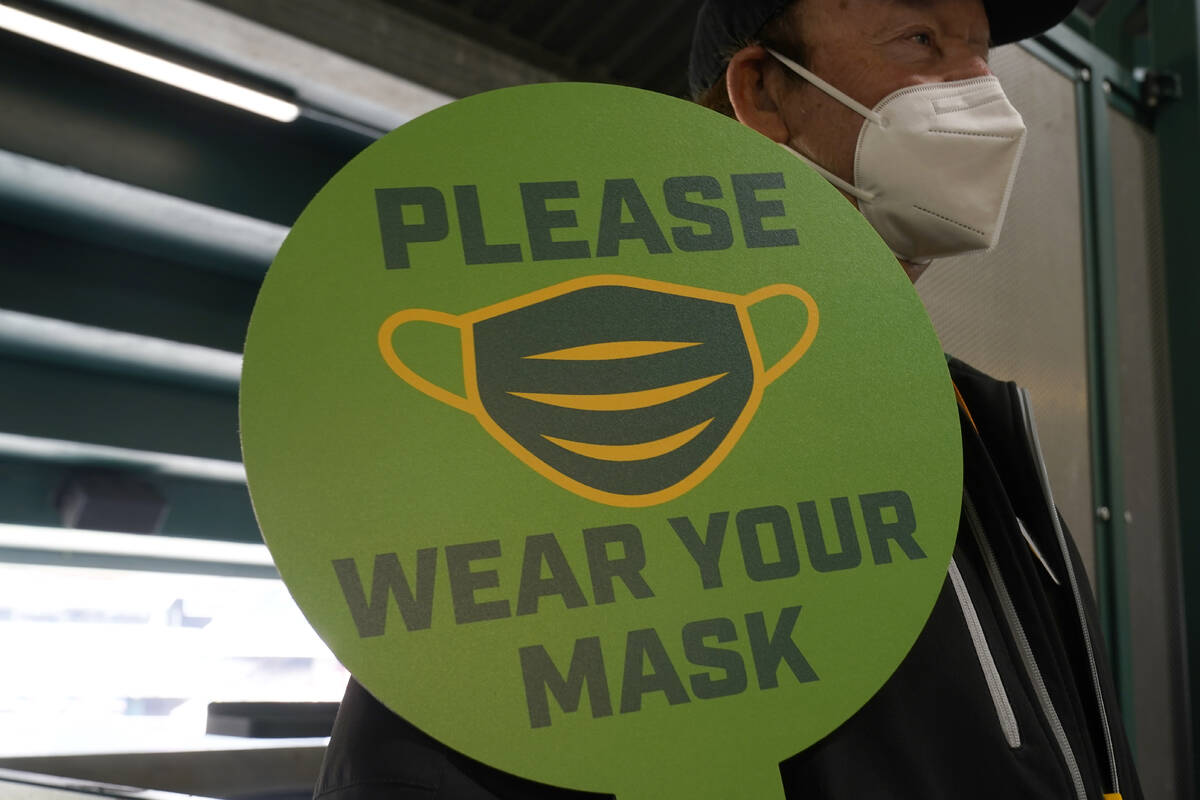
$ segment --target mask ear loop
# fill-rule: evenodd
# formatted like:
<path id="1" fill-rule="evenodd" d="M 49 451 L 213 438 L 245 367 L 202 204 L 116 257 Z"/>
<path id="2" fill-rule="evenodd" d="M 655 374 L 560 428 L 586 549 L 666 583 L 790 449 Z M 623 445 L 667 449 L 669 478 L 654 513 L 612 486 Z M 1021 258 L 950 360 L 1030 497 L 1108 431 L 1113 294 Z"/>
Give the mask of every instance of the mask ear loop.
<path id="1" fill-rule="evenodd" d="M 850 108 L 869 121 L 882 127 L 886 127 L 880 114 L 858 102 L 794 61 L 768 46 L 765 50 L 790 70 L 811 83 L 819 89 Z M 815 170 L 836 187 L 864 202 L 871 202 L 876 198 L 876 194 L 857 187 L 826 169 L 784 143 L 779 143 L 783 148 Z"/>
<path id="2" fill-rule="evenodd" d="M 766 51 L 796 74 L 808 81 L 822 91 L 850 108 L 869 121 L 881 127 L 886 127 L 885 121 L 879 113 L 855 100 L 802 66 L 793 60 L 767 46 Z"/>
<path id="3" fill-rule="evenodd" d="M 802 161 L 835 186 L 864 202 L 871 202 L 877 197 L 876 193 L 870 192 L 855 186 L 829 171 L 781 141 L 778 145 L 791 155 Z"/>

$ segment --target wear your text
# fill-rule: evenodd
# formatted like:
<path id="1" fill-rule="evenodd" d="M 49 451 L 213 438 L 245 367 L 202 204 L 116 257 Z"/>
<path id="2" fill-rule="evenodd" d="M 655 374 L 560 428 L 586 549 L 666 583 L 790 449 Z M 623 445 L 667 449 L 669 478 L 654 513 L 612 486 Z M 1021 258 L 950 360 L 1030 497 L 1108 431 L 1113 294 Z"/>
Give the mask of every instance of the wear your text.
<path id="1" fill-rule="evenodd" d="M 515 593 L 504 594 L 500 570 L 487 563 L 502 556 L 500 539 L 417 549 L 407 569 L 395 551 L 374 556 L 368 590 L 355 558 L 334 559 L 331 565 L 360 638 L 385 636 L 390 606 L 396 605 L 405 632 L 419 632 L 433 626 L 440 549 L 455 623 L 461 625 L 537 614 L 545 598 L 556 598 L 568 609 L 656 597 L 646 576 L 647 558 L 641 529 L 631 523 L 582 529 L 584 563 L 572 565 L 554 532 L 525 536 Z M 682 516 L 665 521 L 696 568 L 699 589 L 712 590 L 726 585 L 722 565 L 728 533 L 736 539 L 746 577 L 759 582 L 793 578 L 801 572 L 801 553 L 815 572 L 826 573 L 861 567 L 866 552 L 875 566 L 891 565 L 897 555 L 913 561 L 927 557 L 916 540 L 917 520 L 908 493 L 898 490 L 858 495 L 864 530 L 855 525 L 849 496 L 829 499 L 835 525 L 836 548 L 831 548 L 813 500 L 796 503 L 795 518 L 783 505 L 714 512 L 703 520 Z M 760 691 L 780 686 L 780 666 L 799 684 L 820 679 L 793 636 L 802 606 L 783 607 L 771 621 L 763 611 L 680 623 L 678 635 L 687 663 L 707 670 L 682 676 L 656 628 L 626 631 L 618 711 L 628 713 L 641 710 L 644 695 L 661 691 L 670 705 L 739 694 L 750 686 L 748 662 Z M 577 637 L 570 653 L 552 653 L 540 643 L 517 648 L 531 727 L 551 725 L 551 697 L 565 714 L 578 710 L 586 686 L 592 717 L 612 715 L 613 707 L 600 635 Z M 745 641 L 748 659 L 734 644 Z"/>

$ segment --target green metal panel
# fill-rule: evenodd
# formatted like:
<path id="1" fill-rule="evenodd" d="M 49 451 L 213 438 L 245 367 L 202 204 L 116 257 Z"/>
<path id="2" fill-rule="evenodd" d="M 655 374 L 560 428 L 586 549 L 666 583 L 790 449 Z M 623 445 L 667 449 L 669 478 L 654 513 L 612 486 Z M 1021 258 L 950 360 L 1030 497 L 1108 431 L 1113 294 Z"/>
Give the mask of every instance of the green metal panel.
<path id="1" fill-rule="evenodd" d="M 245 484 L 193 480 L 156 474 L 147 471 L 132 473 L 155 488 L 167 502 L 168 509 L 160 535 L 254 543 L 262 542 Z M 56 498 L 73 465 L 45 463 L 0 456 L 0 509 L 5 523 L 58 527 L 62 524 L 55 506 Z"/>
<path id="2" fill-rule="evenodd" d="M 1132 663 L 1124 489 L 1121 458 L 1119 344 L 1117 324 L 1117 301 L 1115 219 L 1109 149 L 1108 105 L 1130 108 L 1135 88 L 1133 77 L 1108 55 L 1069 28 L 1062 26 L 1026 46 L 1074 76 L 1077 83 L 1076 101 L 1081 133 L 1081 178 L 1084 200 L 1083 216 L 1086 273 L 1085 280 L 1089 318 L 1089 367 L 1094 491 L 1097 513 L 1095 524 L 1096 594 L 1129 737 L 1134 738 Z"/>
<path id="3" fill-rule="evenodd" d="M 1160 168 L 1154 132 L 1112 108 L 1109 113 L 1117 245 L 1121 358 L 1122 463 L 1126 492 L 1129 583 L 1135 710 L 1139 723 L 1136 758 L 1144 796 L 1166 800 L 1192 800 L 1196 795 L 1186 789 L 1191 761 L 1185 699 L 1187 693 L 1183 654 L 1183 625 L 1178 552 L 1177 493 L 1175 489 L 1171 413 L 1161 221 Z"/>
<path id="4" fill-rule="evenodd" d="M 1195 0 L 1151 0 L 1149 8 L 1153 63 L 1155 69 L 1180 75 L 1184 96 L 1159 108 L 1156 126 L 1162 170 L 1162 188 L 1168 328 L 1175 427 L 1175 445 L 1187 644 L 1191 660 L 1189 679 L 1192 698 L 1200 698 L 1200 490 L 1200 417 L 1196 412 L 1200 407 L 1200 333 L 1196 305 L 1200 298 L 1200 271 L 1195 264 L 1200 247 L 1200 227 L 1196 221 L 1196 191 L 1200 183 L 1200 60 L 1200 17 Z M 1191 712 L 1193 765 L 1200 763 L 1200 715 L 1193 700 Z"/>
<path id="5" fill-rule="evenodd" d="M 146 480 L 161 493 L 169 509 L 161 534 L 250 542 L 261 541 L 244 482 L 222 470 L 213 476 L 187 467 L 171 469 L 172 454 L 212 459 L 236 467 L 240 459 L 235 395 L 230 391 L 202 390 L 183 381 L 169 382 L 10 357 L 0 357 L 0 518 L 2 522 L 54 526 L 62 525 L 55 501 L 71 470 L 83 468 L 113 469 Z M 36 455 L 10 446 L 12 435 L 36 443 L 91 443 L 99 447 L 77 446 L 58 454 Z M 115 446 L 131 452 L 111 451 Z"/>
<path id="6" fill-rule="evenodd" d="M 76 239 L 0 224 L 0 308 L 235 352 L 240 352 L 258 287 L 257 282 L 203 270 L 130 251 L 81 242 Z"/>
<path id="7" fill-rule="evenodd" d="M 205 391 L 44 364 L 0 357 L 0 414 L 4 432 L 158 452 L 182 454 L 233 461 L 240 461 L 235 394 Z"/>

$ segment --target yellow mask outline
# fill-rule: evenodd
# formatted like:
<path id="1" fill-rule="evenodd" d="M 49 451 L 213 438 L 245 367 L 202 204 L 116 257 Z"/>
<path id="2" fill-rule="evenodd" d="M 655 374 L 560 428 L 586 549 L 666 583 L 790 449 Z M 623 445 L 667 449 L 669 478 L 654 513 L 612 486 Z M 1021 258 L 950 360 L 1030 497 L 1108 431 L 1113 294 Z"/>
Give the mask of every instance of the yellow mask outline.
<path id="1" fill-rule="evenodd" d="M 617 507 L 638 508 L 661 504 L 685 494 L 709 476 L 737 444 L 758 409 L 766 387 L 783 375 L 808 351 L 819 327 L 819 306 L 808 292 L 790 284 L 772 284 L 744 295 L 739 295 L 632 276 L 616 275 L 591 275 L 555 284 L 460 315 L 420 308 L 401 310 L 389 316 L 378 329 L 377 344 L 384 361 L 403 381 L 430 397 L 475 417 L 489 435 L 530 468 L 556 485 L 588 500 Z M 529 451 L 495 422 L 480 401 L 476 380 L 474 338 L 470 328 L 483 320 L 585 288 L 616 285 L 727 304 L 735 308 L 750 355 L 753 376 L 750 396 L 727 434 L 713 452 L 685 478 L 669 487 L 644 495 L 624 495 L 596 489 L 567 476 Z M 404 324 L 421 321 L 459 328 L 462 350 L 465 397 L 450 391 L 422 377 L 406 365 L 395 352 L 392 341 L 395 331 Z M 768 298 L 785 295 L 794 297 L 804 302 L 808 316 L 804 333 L 788 352 L 769 368 L 765 368 L 748 311 L 750 307 Z"/>

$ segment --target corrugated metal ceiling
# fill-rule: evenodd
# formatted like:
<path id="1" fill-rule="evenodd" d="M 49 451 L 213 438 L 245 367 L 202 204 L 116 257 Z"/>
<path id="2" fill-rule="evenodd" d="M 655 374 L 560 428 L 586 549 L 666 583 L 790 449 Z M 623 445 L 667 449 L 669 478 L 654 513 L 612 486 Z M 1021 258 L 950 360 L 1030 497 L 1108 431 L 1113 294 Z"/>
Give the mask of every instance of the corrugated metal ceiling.
<path id="1" fill-rule="evenodd" d="M 275 123 L 21 37 L 0 32 L 0 107 L 13 110 L 0 135 L 0 207 L 0 315 L 16 333 L 0 339 L 0 523 L 52 526 L 68 523 L 57 498 L 88 469 L 143 482 L 159 494 L 168 512 L 159 534 L 255 542 L 258 534 L 244 484 L 178 466 L 201 463 L 232 472 L 238 467 L 236 396 L 232 382 L 199 370 L 149 369 L 136 348 L 175 353 L 203 348 L 217 366 L 235 364 L 266 254 L 222 253 L 238 229 L 262 229 L 274 243 L 324 181 L 379 134 L 332 104 L 339 93 L 308 54 L 312 45 L 357 61 L 361 75 L 379 70 L 457 96 L 532 80 L 566 79 L 619 82 L 682 96 L 693 17 L 701 0 L 667 0 L 661 3 L 584 0 L 204 0 L 204 4 L 172 2 L 192 16 L 121 15 L 137 4 L 104 0 L 105 14 L 94 13 L 92 0 L 18 0 L 23 8 L 152 52 L 289 96 L 303 107 L 302 117 L 289 125 Z M 248 20 L 242 33 L 261 48 L 226 55 L 198 21 L 238 28 L 238 16 Z M 298 59 L 313 69 L 294 84 L 285 69 L 256 73 L 253 62 Z M 127 357 L 95 358 L 96 344 L 126 341 Z M 342 87 L 353 94 L 359 78 L 343 77 Z M 325 90 L 314 102 L 310 83 Z"/>

